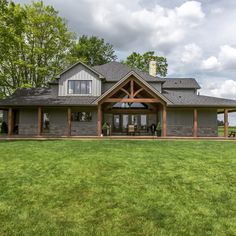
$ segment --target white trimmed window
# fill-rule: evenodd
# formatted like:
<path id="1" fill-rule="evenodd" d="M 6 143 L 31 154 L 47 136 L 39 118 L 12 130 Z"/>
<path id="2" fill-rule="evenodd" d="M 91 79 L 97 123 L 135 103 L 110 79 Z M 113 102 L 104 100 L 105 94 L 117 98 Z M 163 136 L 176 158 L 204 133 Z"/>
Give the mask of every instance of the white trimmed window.
<path id="1" fill-rule="evenodd" d="M 92 81 L 90 80 L 69 80 L 68 83 L 68 94 L 84 94 L 82 95 L 88 94 L 88 95 L 92 93 Z"/>
<path id="2" fill-rule="evenodd" d="M 92 113 L 90 112 L 72 112 L 72 121 L 87 122 L 93 121 L 92 120 Z"/>

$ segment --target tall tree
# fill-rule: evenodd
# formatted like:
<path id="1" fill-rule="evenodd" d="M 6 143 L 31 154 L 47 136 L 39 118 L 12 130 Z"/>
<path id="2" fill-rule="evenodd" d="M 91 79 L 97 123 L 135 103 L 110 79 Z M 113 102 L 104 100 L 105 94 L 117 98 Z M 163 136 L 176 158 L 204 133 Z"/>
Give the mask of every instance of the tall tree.
<path id="1" fill-rule="evenodd" d="M 91 66 L 104 64 L 117 59 L 117 56 L 116 56 L 112 45 L 108 43 L 105 43 L 104 39 L 93 36 L 89 37 L 89 36 L 84 35 L 82 36 L 81 36 L 71 52 L 73 57 L 78 58 L 76 59 L 81 60 Z"/>
<path id="2" fill-rule="evenodd" d="M 133 67 L 145 72 L 148 72 L 149 68 L 149 63 L 152 59 L 153 60 L 157 62 L 157 75 L 164 76 L 164 78 L 167 74 L 168 66 L 166 58 L 161 56 L 156 56 L 154 51 L 149 51 L 142 54 L 135 52 L 134 52 L 126 58 L 127 59 L 123 61 L 123 63 L 131 67 Z"/>
<path id="3" fill-rule="evenodd" d="M 0 10 L 0 90 L 6 95 L 11 94 L 16 88 L 23 87 L 38 87 L 45 86 L 50 78 L 54 77 L 57 74 L 69 63 L 71 58 L 70 51 L 73 46 L 75 39 L 74 34 L 69 31 L 65 20 L 58 16 L 58 12 L 51 6 L 45 6 L 42 1 L 36 2 L 32 2 L 32 4 L 22 6 L 18 4 L 10 3 L 4 0 L 0 0 L 1 9 Z"/>

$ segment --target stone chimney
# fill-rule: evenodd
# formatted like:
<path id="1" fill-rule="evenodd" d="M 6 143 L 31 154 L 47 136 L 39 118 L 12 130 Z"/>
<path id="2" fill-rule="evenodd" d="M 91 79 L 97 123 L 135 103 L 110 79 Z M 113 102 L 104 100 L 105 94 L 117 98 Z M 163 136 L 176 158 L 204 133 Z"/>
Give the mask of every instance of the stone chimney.
<path id="1" fill-rule="evenodd" d="M 149 74 L 152 76 L 156 77 L 157 73 L 157 65 L 156 61 L 152 60 L 149 62 Z"/>

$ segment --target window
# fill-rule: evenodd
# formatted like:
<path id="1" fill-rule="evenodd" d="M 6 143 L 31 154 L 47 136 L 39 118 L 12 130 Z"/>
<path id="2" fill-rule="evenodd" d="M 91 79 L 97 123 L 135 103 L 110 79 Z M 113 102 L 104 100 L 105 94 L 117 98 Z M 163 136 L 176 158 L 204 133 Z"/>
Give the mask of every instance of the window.
<path id="1" fill-rule="evenodd" d="M 146 130 L 147 128 L 147 115 L 141 115 L 140 118 L 140 122 L 141 128 L 142 130 Z"/>
<path id="2" fill-rule="evenodd" d="M 50 128 L 50 122 L 49 113 L 45 112 L 43 114 L 43 127 L 44 131 L 51 129 Z"/>
<path id="3" fill-rule="evenodd" d="M 92 121 L 92 113 L 90 112 L 72 112 L 72 121 L 87 122 Z"/>
<path id="4" fill-rule="evenodd" d="M 68 83 L 68 94 L 91 94 L 92 92 L 92 81 L 90 80 L 69 80 Z"/>

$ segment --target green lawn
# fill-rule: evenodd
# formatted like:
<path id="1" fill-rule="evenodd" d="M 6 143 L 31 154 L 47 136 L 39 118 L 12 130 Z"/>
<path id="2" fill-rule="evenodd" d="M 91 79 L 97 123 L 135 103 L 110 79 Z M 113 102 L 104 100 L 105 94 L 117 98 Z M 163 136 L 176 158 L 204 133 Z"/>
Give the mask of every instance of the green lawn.
<path id="1" fill-rule="evenodd" d="M 224 135 L 224 126 L 218 126 L 218 136 L 223 137 Z M 236 131 L 236 127 L 234 126 L 229 126 L 228 130 L 229 128 L 229 132 L 232 131 Z"/>
<path id="2" fill-rule="evenodd" d="M 0 235 L 51 235 L 110 235 L 132 235 L 201 236 L 212 235 L 217 236 L 236 235 L 236 142 L 198 141 L 158 141 L 154 140 L 140 141 L 18 141 L 12 142 L 0 141 Z"/>

